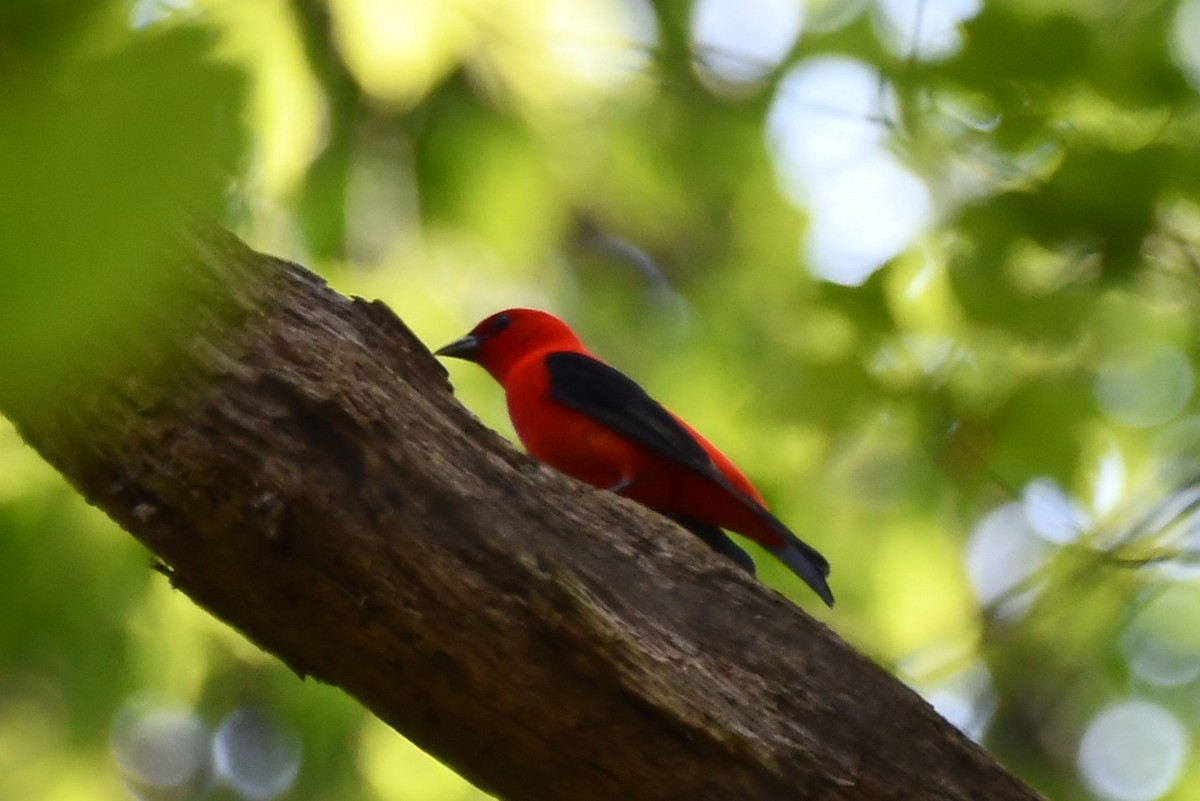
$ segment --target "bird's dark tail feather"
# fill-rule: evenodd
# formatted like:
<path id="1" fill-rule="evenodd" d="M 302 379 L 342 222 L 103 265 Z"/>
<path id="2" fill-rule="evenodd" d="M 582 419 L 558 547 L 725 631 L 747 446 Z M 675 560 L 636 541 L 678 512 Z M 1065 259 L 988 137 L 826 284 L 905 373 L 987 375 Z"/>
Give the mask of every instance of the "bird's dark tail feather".
<path id="1" fill-rule="evenodd" d="M 759 516 L 784 540 L 781 547 L 770 549 L 772 554 L 781 561 L 816 592 L 821 599 L 831 608 L 834 604 L 834 598 L 826 579 L 830 572 L 829 563 L 819 552 L 799 539 L 785 524 L 763 507 L 758 506 Z"/>
<path id="2" fill-rule="evenodd" d="M 816 550 L 802 541 L 781 521 L 762 505 L 738 490 L 714 467 L 704 473 L 759 517 L 783 541 L 781 546 L 768 550 L 807 584 L 831 608 L 834 604 L 834 598 L 826 580 L 830 570 L 829 562 Z M 731 542 L 730 547 L 737 548 Z"/>
<path id="3" fill-rule="evenodd" d="M 695 535 L 716 552 L 728 558 L 752 576 L 756 575 L 755 565 L 751 557 L 737 545 L 717 526 L 705 523 L 683 516 L 671 516 L 672 520 Z"/>

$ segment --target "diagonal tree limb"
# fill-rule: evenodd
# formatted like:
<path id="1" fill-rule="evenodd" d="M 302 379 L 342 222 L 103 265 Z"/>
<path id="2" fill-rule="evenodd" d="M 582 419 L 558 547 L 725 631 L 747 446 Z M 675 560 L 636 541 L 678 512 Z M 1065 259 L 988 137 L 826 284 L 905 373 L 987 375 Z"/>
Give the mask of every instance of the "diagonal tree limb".
<path id="1" fill-rule="evenodd" d="M 516 452 L 453 400 L 445 373 L 415 336 L 381 303 L 341 297 L 299 266 L 255 253 L 224 232 L 194 229 L 183 240 L 169 302 L 121 338 L 123 359 L 83 364 L 49 401 L 0 391 L 0 406 L 33 445 L 83 493 L 155 553 L 178 588 L 300 672 L 344 688 L 391 725 L 489 791 L 515 801 L 682 799 L 1038 799 L 909 690 L 779 595 L 756 583 L 655 514 L 545 469 Z"/>

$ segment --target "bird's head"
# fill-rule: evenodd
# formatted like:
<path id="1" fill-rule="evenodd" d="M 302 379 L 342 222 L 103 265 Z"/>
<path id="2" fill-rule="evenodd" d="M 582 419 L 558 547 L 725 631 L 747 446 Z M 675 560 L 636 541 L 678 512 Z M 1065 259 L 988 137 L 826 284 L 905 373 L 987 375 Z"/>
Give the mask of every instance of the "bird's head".
<path id="1" fill-rule="evenodd" d="M 501 383 L 513 365 L 531 354 L 552 352 L 561 350 L 582 351 L 583 347 L 578 338 L 565 323 L 553 315 L 539 310 L 516 308 L 495 313 L 477 324 L 469 333 L 437 350 L 434 355 L 464 359 L 479 364 Z"/>

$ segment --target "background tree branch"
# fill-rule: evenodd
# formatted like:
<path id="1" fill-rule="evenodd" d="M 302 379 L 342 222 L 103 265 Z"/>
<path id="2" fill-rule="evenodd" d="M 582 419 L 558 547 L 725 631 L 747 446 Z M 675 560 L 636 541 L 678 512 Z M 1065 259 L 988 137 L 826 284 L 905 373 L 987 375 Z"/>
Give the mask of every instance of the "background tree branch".
<path id="1" fill-rule="evenodd" d="M 120 341 L 121 360 L 80 358 L 71 378 L 40 394 L 0 392 L 0 403 L 28 440 L 85 495 L 151 549 L 176 587 L 300 672 L 343 687 L 386 721 L 481 786 L 509 799 L 938 799 L 1032 799 L 1037 797 L 898 682 L 778 594 L 744 577 L 663 518 L 546 469 L 519 454 L 454 401 L 444 372 L 417 338 L 383 304 L 343 298 L 299 266 L 252 252 L 228 234 L 194 230 L 184 238 L 165 304 L 131 318 Z M 14 385 L 36 386 L 32 376 L 17 376 Z"/>

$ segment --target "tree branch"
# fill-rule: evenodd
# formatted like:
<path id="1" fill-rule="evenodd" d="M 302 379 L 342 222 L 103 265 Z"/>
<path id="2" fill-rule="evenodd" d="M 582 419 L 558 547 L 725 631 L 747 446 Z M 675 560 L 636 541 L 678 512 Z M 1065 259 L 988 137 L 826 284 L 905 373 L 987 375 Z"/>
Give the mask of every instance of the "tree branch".
<path id="1" fill-rule="evenodd" d="M 543 468 L 517 452 L 453 401 L 444 371 L 415 336 L 381 303 L 345 299 L 299 266 L 254 253 L 227 234 L 194 230 L 185 237 L 168 311 L 155 312 L 156 326 L 128 334 L 123 360 L 73 371 L 73 382 L 56 387 L 53 402 L 0 394 L 0 404 L 30 442 L 88 498 L 154 551 L 178 588 L 300 672 L 344 688 L 390 724 L 482 787 L 507 799 L 597 801 L 649 799 L 1037 799 L 909 690 L 779 595 L 752 581 L 656 514 Z"/>

